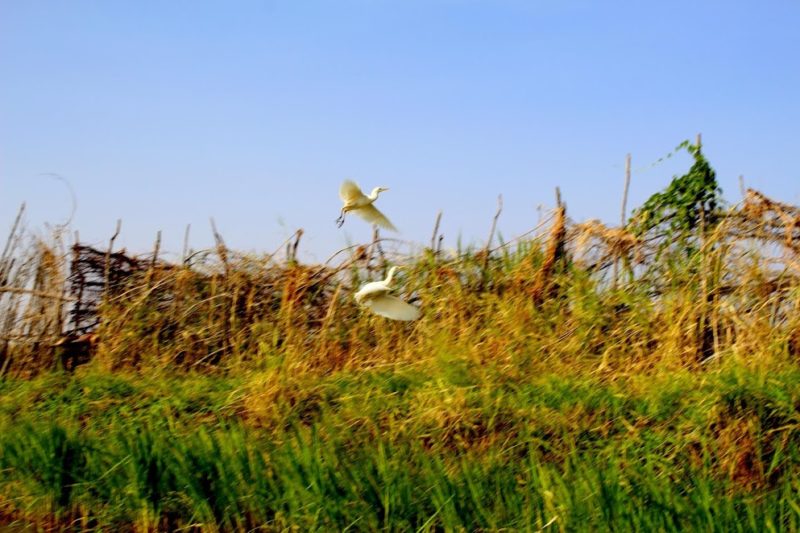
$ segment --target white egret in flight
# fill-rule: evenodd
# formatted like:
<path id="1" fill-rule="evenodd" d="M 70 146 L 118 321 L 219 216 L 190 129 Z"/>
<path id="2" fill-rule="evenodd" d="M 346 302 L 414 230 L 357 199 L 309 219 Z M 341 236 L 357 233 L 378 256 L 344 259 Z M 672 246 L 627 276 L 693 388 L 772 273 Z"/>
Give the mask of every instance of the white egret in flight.
<path id="1" fill-rule="evenodd" d="M 390 285 L 394 275 L 397 270 L 396 266 L 391 268 L 386 279 L 379 281 L 367 283 L 353 296 L 358 304 L 369 309 L 374 313 L 384 317 L 396 320 L 408 321 L 415 320 L 420 317 L 420 311 L 418 307 L 414 306 L 395 296 L 390 294 Z"/>
<path id="2" fill-rule="evenodd" d="M 393 231 L 397 231 L 390 221 L 373 204 L 378 197 L 379 193 L 389 190 L 385 187 L 375 187 L 369 195 L 365 195 L 357 184 L 350 180 L 345 180 L 340 187 L 339 195 L 344 204 L 342 208 L 340 216 L 337 220 L 338 227 L 342 226 L 347 212 L 353 212 L 368 222 Z"/>

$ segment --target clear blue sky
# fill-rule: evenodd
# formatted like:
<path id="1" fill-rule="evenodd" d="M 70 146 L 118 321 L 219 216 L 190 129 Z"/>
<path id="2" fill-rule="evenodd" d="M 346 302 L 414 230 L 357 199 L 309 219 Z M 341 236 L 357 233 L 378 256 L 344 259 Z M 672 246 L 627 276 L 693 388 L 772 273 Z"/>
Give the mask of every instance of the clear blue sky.
<path id="1" fill-rule="evenodd" d="M 19 202 L 29 202 L 28 227 L 60 222 L 69 214 L 69 195 L 63 184 L 42 174 L 55 173 L 69 180 L 79 200 L 73 224 L 85 240 L 102 243 L 112 234 L 116 218 L 124 219 L 120 244 L 141 251 L 149 248 L 158 229 L 164 230 L 164 248 L 178 253 L 186 223 L 192 223 L 194 248 L 209 245 L 208 216 L 213 216 L 230 246 L 269 252 L 298 226 L 307 230 L 302 248 L 320 260 L 350 240 L 367 239 L 371 230 L 355 217 L 338 231 L 338 184 L 348 176 L 366 187 L 391 186 L 379 203 L 407 240 L 427 242 L 437 210 L 444 209 L 443 229 L 451 245 L 460 233 L 467 242 L 486 239 L 498 192 L 505 196 L 505 211 L 499 227 L 508 238 L 536 224 L 538 204 L 553 205 L 553 187 L 560 185 L 572 218 L 618 220 L 625 153 L 633 153 L 634 169 L 630 206 L 641 202 L 689 165 L 685 156 L 654 167 L 650 165 L 684 139 L 702 131 L 705 148 L 729 200 L 739 201 L 737 178 L 742 173 L 748 184 L 787 201 L 800 202 L 800 4 L 795 1 L 748 2 L 726 1 L 616 2 L 582 1 L 215 1 L 64 1 L 0 0 L 0 229 L 9 226 Z"/>

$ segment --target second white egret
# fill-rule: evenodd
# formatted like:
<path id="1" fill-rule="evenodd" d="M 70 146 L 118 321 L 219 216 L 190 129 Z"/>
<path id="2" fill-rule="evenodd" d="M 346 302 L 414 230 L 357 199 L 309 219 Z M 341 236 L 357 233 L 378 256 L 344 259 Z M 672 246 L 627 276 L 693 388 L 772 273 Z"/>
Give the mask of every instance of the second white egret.
<path id="1" fill-rule="evenodd" d="M 419 317 L 421 313 L 419 308 L 406 302 L 400 298 L 393 295 L 389 294 L 391 290 L 390 286 L 398 267 L 394 266 L 390 270 L 385 280 L 367 283 L 353 296 L 358 304 L 369 309 L 374 313 L 387 318 L 395 320 L 408 321 L 415 320 Z"/>

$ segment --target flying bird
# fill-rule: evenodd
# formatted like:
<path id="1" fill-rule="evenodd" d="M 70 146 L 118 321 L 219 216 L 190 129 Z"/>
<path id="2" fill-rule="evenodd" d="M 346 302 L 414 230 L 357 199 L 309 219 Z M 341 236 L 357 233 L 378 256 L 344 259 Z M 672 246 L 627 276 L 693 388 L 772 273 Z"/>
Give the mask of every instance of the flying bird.
<path id="1" fill-rule="evenodd" d="M 342 226 L 344 222 L 346 213 L 352 212 L 359 216 L 370 223 L 389 230 L 397 231 L 391 222 L 373 205 L 381 192 L 389 190 L 385 187 L 375 187 L 369 195 L 365 195 L 357 184 L 350 180 L 345 180 L 340 187 L 339 196 L 344 204 L 342 208 L 340 217 L 336 220 L 338 227 Z"/>
<path id="2" fill-rule="evenodd" d="M 416 320 L 420 315 L 420 309 L 389 293 L 391 284 L 398 267 L 395 266 L 390 269 L 387 278 L 381 281 L 366 283 L 360 289 L 354 296 L 357 303 L 378 315 L 395 320 L 407 321 Z"/>

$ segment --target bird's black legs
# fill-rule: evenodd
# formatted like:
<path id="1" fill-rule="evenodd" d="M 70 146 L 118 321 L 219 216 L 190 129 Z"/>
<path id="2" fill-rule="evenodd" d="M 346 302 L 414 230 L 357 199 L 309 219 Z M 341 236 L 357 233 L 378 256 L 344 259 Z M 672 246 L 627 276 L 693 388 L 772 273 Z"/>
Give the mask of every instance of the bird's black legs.
<path id="1" fill-rule="evenodd" d="M 338 219 L 336 219 L 336 223 L 339 228 L 344 224 L 346 211 L 343 208 Z"/>

